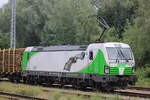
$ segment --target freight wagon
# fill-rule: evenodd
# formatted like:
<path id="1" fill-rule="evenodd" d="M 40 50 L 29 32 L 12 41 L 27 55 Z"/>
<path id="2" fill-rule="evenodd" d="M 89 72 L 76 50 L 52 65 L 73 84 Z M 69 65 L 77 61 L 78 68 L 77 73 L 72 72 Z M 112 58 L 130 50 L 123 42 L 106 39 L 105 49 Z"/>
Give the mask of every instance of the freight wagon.
<path id="1" fill-rule="evenodd" d="M 23 48 L 19 48 L 21 49 L 6 49 L 0 50 L 0 77 L 7 77 L 13 74 L 15 75 L 15 74 L 23 72 L 22 71 L 21 65 L 22 59 L 22 53 L 23 53 L 25 49 Z"/>
<path id="2" fill-rule="evenodd" d="M 9 49 L 5 50 L 1 50 L 0 65 L 1 77 L 8 77 L 11 81 L 15 81 L 19 82 L 21 80 L 26 83 L 37 84 L 46 84 L 50 85 L 56 83 L 62 85 L 60 86 L 67 85 L 71 85 L 77 88 L 84 88 L 89 87 L 106 90 L 112 90 L 118 88 L 126 88 L 129 84 L 133 85 L 136 81 L 136 77 L 134 73 L 135 66 L 135 62 L 133 54 L 131 49 L 129 45 L 124 43 L 112 42 L 106 43 L 94 43 L 87 45 L 61 45 L 44 47 L 40 46 L 32 47 L 28 47 L 24 49 L 17 49 L 13 50 Z"/>

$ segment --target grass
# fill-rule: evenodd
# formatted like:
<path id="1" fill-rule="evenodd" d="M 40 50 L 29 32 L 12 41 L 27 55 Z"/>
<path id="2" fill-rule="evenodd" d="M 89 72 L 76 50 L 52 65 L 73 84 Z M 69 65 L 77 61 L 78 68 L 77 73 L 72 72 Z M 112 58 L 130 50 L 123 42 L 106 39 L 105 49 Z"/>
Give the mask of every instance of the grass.
<path id="1" fill-rule="evenodd" d="M 43 98 L 48 98 L 50 100 L 123 100 L 121 96 L 115 95 L 108 95 L 112 97 L 102 98 L 101 97 L 101 96 L 106 95 L 108 94 L 99 93 L 99 91 L 96 96 L 88 97 L 79 96 L 75 95 L 67 94 L 63 94 L 58 90 L 60 89 L 55 89 L 56 92 L 50 91 L 52 92 L 46 92 L 42 90 L 42 87 L 36 86 L 27 85 L 23 84 L 16 84 L 8 82 L 0 82 L 0 91 L 10 92 L 20 94 L 29 96 L 33 96 Z M 0 97 L 0 100 L 5 100 L 4 98 Z M 132 100 L 137 100 L 137 98 L 135 99 L 129 99 Z M 138 100 L 140 100 L 139 98 Z"/>
<path id="2" fill-rule="evenodd" d="M 86 98 L 82 96 L 73 95 L 69 94 L 63 94 L 56 89 L 56 92 L 47 92 L 43 91 L 41 87 L 37 86 L 34 86 L 22 84 L 16 84 L 8 82 L 0 82 L 0 91 L 10 92 L 19 94 L 23 95 L 32 96 L 43 98 L 48 98 L 50 100 L 122 100 L 121 97 L 115 95 L 111 98 L 106 98 L 108 99 L 102 98 L 99 96 L 104 94 L 101 93 L 97 93 L 97 96 L 90 97 L 86 97 Z M 0 100 L 5 100 L 1 98 L 3 97 L 0 97 Z"/>
<path id="3" fill-rule="evenodd" d="M 67 94 L 62 94 L 58 92 L 54 92 L 53 94 L 49 95 L 49 100 L 123 100 L 120 96 L 116 95 L 113 95 L 112 98 L 102 98 L 98 95 L 101 93 L 97 94 L 97 96 L 87 97 L 80 96 Z"/>
<path id="4" fill-rule="evenodd" d="M 21 88 L 16 90 L 16 93 L 23 95 L 34 96 L 41 94 L 43 91 L 40 89 L 36 87 L 32 87 L 32 88 L 29 86 L 25 87 L 21 87 Z"/>
<path id="5" fill-rule="evenodd" d="M 14 93 L 16 89 L 12 87 L 11 83 L 4 82 L 0 82 L 0 91 L 3 91 L 10 92 Z"/>
<path id="6" fill-rule="evenodd" d="M 20 84 L 14 84 L 7 82 L 0 82 L 0 91 L 2 91 L 14 93 L 21 94 L 21 95 L 34 96 L 41 94 L 43 92 L 40 88 L 33 86 L 26 85 Z"/>

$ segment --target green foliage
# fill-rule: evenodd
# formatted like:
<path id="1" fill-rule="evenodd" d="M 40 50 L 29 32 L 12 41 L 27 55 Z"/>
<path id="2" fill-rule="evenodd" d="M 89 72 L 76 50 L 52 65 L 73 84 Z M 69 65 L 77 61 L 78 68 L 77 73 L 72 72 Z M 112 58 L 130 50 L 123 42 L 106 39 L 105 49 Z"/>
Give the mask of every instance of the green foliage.
<path id="1" fill-rule="evenodd" d="M 92 39 L 91 39 L 93 35 L 98 33 L 98 27 L 96 26 L 96 22 L 92 19 L 88 19 L 88 16 L 96 13 L 92 6 L 90 4 L 90 0 L 69 0 L 57 0 L 54 2 L 53 8 L 48 8 L 51 9 L 52 9 L 52 14 L 49 15 L 48 18 L 49 19 L 46 24 L 45 28 L 46 32 L 52 32 L 51 34 L 46 34 L 45 33 L 43 38 L 45 39 L 49 42 L 53 44 L 86 44 L 90 42 L 91 42 Z M 51 39 L 55 39 L 52 42 L 47 40 L 49 40 Z M 50 39 L 49 39 L 48 39 L 47 35 L 49 36 Z"/>
<path id="2" fill-rule="evenodd" d="M 140 0 L 139 1 L 139 7 L 137 11 L 136 12 L 137 17 L 133 20 L 135 24 L 133 25 L 131 25 L 129 24 L 125 32 L 124 37 L 124 41 L 128 41 L 126 42 L 129 43 L 133 49 L 133 50 L 135 54 L 136 59 L 138 63 L 138 65 L 142 67 L 144 64 L 148 64 L 149 63 L 150 65 L 150 44 L 149 46 L 150 40 L 150 33 L 149 35 L 150 29 L 150 12 L 149 10 L 150 6 L 147 4 L 150 3 L 150 1 Z"/>
<path id="3" fill-rule="evenodd" d="M 104 18 L 110 27 L 113 27 L 115 30 L 115 34 L 117 34 L 117 37 L 115 38 L 121 39 L 123 38 L 122 34 L 124 31 L 125 25 L 126 27 L 127 20 L 131 22 L 132 22 L 132 21 L 134 17 L 133 15 L 134 15 L 136 7 L 137 7 L 137 3 L 136 0 L 122 0 L 124 1 L 120 0 L 103 0 L 105 1 L 100 4 L 102 7 L 100 10 L 99 8 L 98 15 Z"/>
<path id="4" fill-rule="evenodd" d="M 146 78 L 150 78 L 150 64 L 146 64 L 145 66 L 145 70 L 144 75 Z"/>
<path id="5" fill-rule="evenodd" d="M 138 79 L 138 82 L 136 84 L 137 86 L 148 87 L 149 87 L 150 83 L 150 65 L 148 64 L 147 64 L 143 67 L 145 68 L 138 68 L 136 72 L 136 75 Z"/>
<path id="6" fill-rule="evenodd" d="M 117 33 L 116 35 L 116 31 L 114 27 L 112 28 L 110 28 L 105 34 L 107 35 L 104 36 L 104 40 L 108 42 L 120 42 L 122 40 L 119 39 Z"/>
<path id="7" fill-rule="evenodd" d="M 1 50 L 3 48 L 8 48 L 9 46 L 9 34 L 7 33 L 1 33 L 0 31 L 0 46 Z"/>
<path id="8" fill-rule="evenodd" d="M 17 0 L 17 26 L 16 24 L 17 30 L 17 47 L 22 47 L 39 45 L 40 42 L 46 42 L 50 44 L 87 44 L 93 41 L 94 40 L 93 38 L 95 34 L 96 36 L 98 32 L 98 28 L 95 20 L 87 18 L 90 15 L 96 14 L 96 10 L 92 6 L 90 3 L 90 0 L 31 0 Z M 10 12 L 11 12 L 10 8 L 10 4 L 9 4 L 3 8 L 4 10 L 0 12 L 0 29 L 2 33 L 9 33 L 10 31 Z"/>
<path id="9" fill-rule="evenodd" d="M 11 12 L 10 8 L 10 4 L 5 5 L 3 8 L 0 8 L 0 32 L 3 33 L 9 33 L 10 31 L 10 26 L 11 28 L 10 23 L 11 15 L 10 11 Z"/>
<path id="10" fill-rule="evenodd" d="M 131 47 L 134 53 L 135 59 L 136 57 L 136 62 L 139 63 L 141 63 L 143 58 L 144 48 L 141 47 L 140 37 L 138 36 L 142 33 L 141 32 L 138 27 L 134 25 L 134 26 L 129 25 L 125 31 L 124 36 L 124 41 L 122 42 L 125 42 L 129 44 L 130 44 Z M 138 63 L 137 65 L 139 65 Z"/>

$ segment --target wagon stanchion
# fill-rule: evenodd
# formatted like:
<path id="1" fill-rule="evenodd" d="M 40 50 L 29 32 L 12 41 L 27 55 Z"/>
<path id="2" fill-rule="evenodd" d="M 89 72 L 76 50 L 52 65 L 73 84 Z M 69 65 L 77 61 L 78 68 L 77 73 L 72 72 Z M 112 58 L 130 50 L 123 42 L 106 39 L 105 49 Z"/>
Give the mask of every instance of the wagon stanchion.
<path id="1" fill-rule="evenodd" d="M 5 67 L 4 69 L 5 65 L 5 49 L 3 49 L 3 53 L 1 54 L 3 54 L 2 65 L 2 72 L 5 72 Z"/>
<path id="2" fill-rule="evenodd" d="M 9 47 L 8 52 L 8 72 L 12 71 L 11 70 L 10 67 L 11 69 L 10 62 L 10 55 L 11 49 Z"/>
<path id="3" fill-rule="evenodd" d="M 13 49 L 13 65 L 12 63 L 13 67 L 13 74 L 15 71 L 14 61 L 15 53 L 15 49 Z"/>

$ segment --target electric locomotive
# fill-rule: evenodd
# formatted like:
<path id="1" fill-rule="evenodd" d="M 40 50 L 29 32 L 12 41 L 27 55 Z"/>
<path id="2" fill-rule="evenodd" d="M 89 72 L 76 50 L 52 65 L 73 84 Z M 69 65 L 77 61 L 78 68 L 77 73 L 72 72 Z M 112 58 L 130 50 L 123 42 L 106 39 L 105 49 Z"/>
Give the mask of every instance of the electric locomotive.
<path id="1" fill-rule="evenodd" d="M 23 77 L 24 81 L 30 81 L 44 83 L 52 84 L 55 83 L 63 85 L 71 84 L 75 87 L 85 88 L 88 87 L 92 87 L 105 90 L 106 89 L 126 88 L 129 84 L 131 85 L 135 84 L 136 80 L 136 77 L 134 73 L 135 66 L 135 62 L 133 54 L 131 49 L 129 45 L 124 43 L 110 42 L 106 43 L 94 43 L 87 45 L 78 45 L 74 46 L 70 45 L 55 46 L 41 47 L 27 47 L 23 53 L 22 60 L 22 72 L 21 76 Z"/>
<path id="2" fill-rule="evenodd" d="M 21 81 L 25 83 L 36 84 L 44 84 L 51 85 L 56 83 L 62 86 L 67 85 L 72 85 L 73 87 L 83 89 L 87 87 L 90 87 L 103 90 L 112 90 L 120 88 L 126 88 L 129 84 L 134 85 L 136 81 L 136 77 L 134 72 L 135 66 L 135 62 L 133 54 L 131 49 L 129 45 L 124 43 L 112 42 L 105 43 L 92 43 L 88 45 L 59 45 L 43 47 L 44 46 L 29 47 L 22 49 L 8 49 L 0 50 L 0 77 L 4 77 L 8 78 L 12 81 L 18 82 Z"/>

